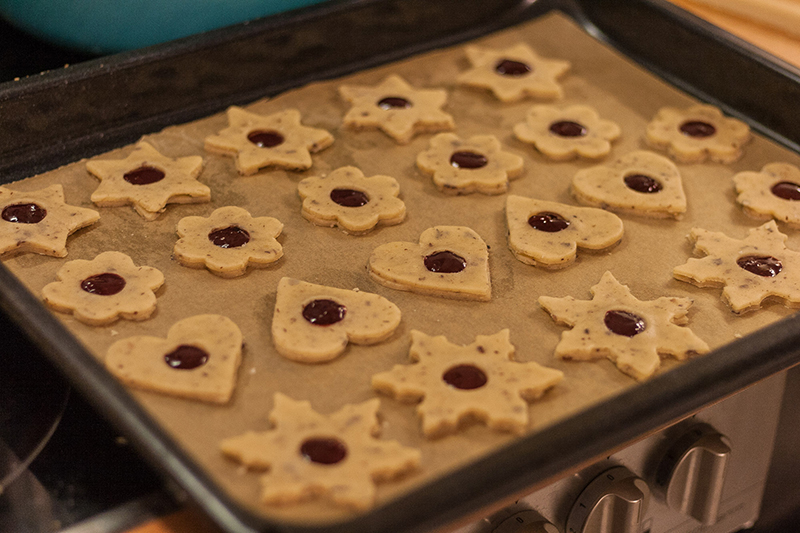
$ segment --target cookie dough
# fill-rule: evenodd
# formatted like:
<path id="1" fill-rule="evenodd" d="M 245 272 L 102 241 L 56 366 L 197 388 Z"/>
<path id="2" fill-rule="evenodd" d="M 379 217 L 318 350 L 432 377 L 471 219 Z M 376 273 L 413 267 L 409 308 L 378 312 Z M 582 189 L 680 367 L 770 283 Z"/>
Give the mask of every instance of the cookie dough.
<path id="1" fill-rule="evenodd" d="M 745 171 L 734 175 L 733 179 L 737 195 L 736 201 L 741 205 L 745 213 L 756 219 L 774 219 L 785 223 L 790 227 L 796 228 L 800 227 L 800 169 L 794 165 L 780 162 L 776 162 L 765 165 L 760 172 Z"/>

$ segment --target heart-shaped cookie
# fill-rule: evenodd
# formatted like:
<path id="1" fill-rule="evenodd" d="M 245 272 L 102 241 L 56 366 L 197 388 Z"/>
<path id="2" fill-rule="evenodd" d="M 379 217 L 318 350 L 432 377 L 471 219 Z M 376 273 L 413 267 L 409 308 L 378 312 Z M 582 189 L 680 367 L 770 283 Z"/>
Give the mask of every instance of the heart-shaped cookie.
<path id="1" fill-rule="evenodd" d="M 389 337 L 399 325 L 401 312 L 392 302 L 376 294 L 319 285 L 283 277 L 279 282 L 272 324 L 273 342 L 278 352 L 288 359 L 309 363 L 329 361 L 343 352 L 349 342 L 368 345 L 379 342 Z"/>
<path id="2" fill-rule="evenodd" d="M 491 297 L 491 286 L 488 259 L 488 247 L 478 234 L 470 228 L 461 226 L 436 226 L 423 231 L 418 244 L 406 242 L 393 242 L 382 245 L 373 250 L 368 263 L 369 274 L 378 282 L 390 288 L 450 298 L 488 301 Z"/>
<path id="3" fill-rule="evenodd" d="M 236 374 L 241 360 L 242 334 L 234 322 L 221 315 L 206 314 L 186 318 L 176 323 L 170 328 L 166 339 L 147 336 L 136 336 L 118 341 L 109 348 L 105 361 L 107 369 L 124 383 L 133 387 L 188 398 L 217 403 L 226 403 L 230 398 L 236 385 Z"/>

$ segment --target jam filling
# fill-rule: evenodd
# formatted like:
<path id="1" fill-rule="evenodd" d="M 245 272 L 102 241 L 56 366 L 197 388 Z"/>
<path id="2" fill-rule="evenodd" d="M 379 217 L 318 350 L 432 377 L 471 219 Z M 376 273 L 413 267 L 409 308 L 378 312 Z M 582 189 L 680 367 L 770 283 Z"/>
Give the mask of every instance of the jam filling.
<path id="1" fill-rule="evenodd" d="M 299 451 L 305 458 L 315 463 L 328 465 L 335 464 L 345 459 L 347 455 L 347 449 L 344 443 L 335 438 L 325 437 L 316 437 L 307 439 L 301 444 Z"/>
<path id="2" fill-rule="evenodd" d="M 531 67 L 525 63 L 508 59 L 502 59 L 495 67 L 495 71 L 500 75 L 516 77 L 525 75 L 532 71 Z"/>
<path id="3" fill-rule="evenodd" d="M 780 182 L 774 185 L 771 189 L 772 194 L 780 198 L 787 200 L 794 200 L 792 201 L 800 200 L 800 185 L 796 184 L 796 183 L 784 181 L 785 182 Z"/>
<path id="4" fill-rule="evenodd" d="M 209 233 L 208 236 L 209 240 L 216 246 L 223 248 L 235 248 L 243 246 L 250 241 L 250 236 L 247 231 L 235 225 L 215 230 Z"/>
<path id="5" fill-rule="evenodd" d="M 700 121 L 688 121 L 680 125 L 679 131 L 685 135 L 697 138 L 703 138 L 711 136 L 716 133 L 716 128 L 711 124 Z"/>
<path id="6" fill-rule="evenodd" d="M 488 162 L 487 158 L 483 155 L 478 153 L 467 151 L 459 151 L 452 154 L 450 159 L 450 163 L 454 168 L 477 169 L 486 166 Z"/>
<path id="7" fill-rule="evenodd" d="M 465 364 L 456 366 L 448 370 L 442 375 L 442 379 L 449 385 L 462 390 L 470 390 L 479 388 L 483 386 L 487 383 L 487 376 L 482 370 L 472 365 Z"/>
<path id="8" fill-rule="evenodd" d="M 633 174 L 624 177 L 624 183 L 628 188 L 641 193 L 650 194 L 660 192 L 663 188 L 662 184 L 658 181 L 644 174 Z"/>
<path id="9" fill-rule="evenodd" d="M 549 127 L 549 131 L 554 134 L 563 137 L 581 137 L 586 135 L 588 131 L 585 126 L 573 121 L 560 121 L 552 123 Z"/>
<path id="10" fill-rule="evenodd" d="M 123 277 L 113 273 L 106 272 L 85 278 L 80 285 L 81 289 L 89 293 L 105 296 L 115 295 L 123 290 L 126 285 L 126 281 Z"/>
<path id="11" fill-rule="evenodd" d="M 540 231 L 551 233 L 559 232 L 569 227 L 570 222 L 558 214 L 550 212 L 542 212 L 532 215 L 528 220 L 528 224 L 533 228 Z"/>
<path id="12" fill-rule="evenodd" d="M 737 260 L 737 265 L 743 269 L 756 275 L 764 277 L 776 277 L 782 270 L 782 264 L 780 260 L 770 256 L 743 256 Z"/>
<path id="13" fill-rule="evenodd" d="M 332 300 L 326 299 L 319 299 L 311 302 L 304 307 L 302 314 L 305 320 L 313 324 L 323 326 L 334 324 L 344 319 L 346 312 L 346 307 Z"/>
<path id="14" fill-rule="evenodd" d="M 133 185 L 146 185 L 158 182 L 165 178 L 165 173 L 161 170 L 151 166 L 143 165 L 124 174 L 123 179 L 127 182 Z"/>
<path id="15" fill-rule="evenodd" d="M 45 218 L 47 211 L 42 207 L 34 203 L 25 203 L 6 206 L 2 211 L 2 219 L 8 222 L 30 224 L 34 224 L 40 222 Z"/>
<path id="16" fill-rule="evenodd" d="M 463 271 L 466 267 L 466 260 L 460 256 L 452 252 L 446 250 L 433 253 L 424 258 L 424 264 L 427 270 L 437 273 L 457 273 Z"/>
<path id="17" fill-rule="evenodd" d="M 606 312 L 604 319 L 604 323 L 609 330 L 618 335 L 632 337 L 645 330 L 646 324 L 642 318 L 630 312 L 619 310 L 611 310 Z"/>
<path id="18" fill-rule="evenodd" d="M 385 110 L 394 109 L 403 109 L 412 107 L 412 103 L 405 98 L 393 96 L 394 97 L 386 97 L 380 100 L 377 104 L 380 108 Z"/>
<path id="19" fill-rule="evenodd" d="M 189 345 L 180 345 L 174 350 L 164 356 L 165 361 L 172 369 L 190 370 L 204 365 L 209 360 L 209 354 L 201 348 Z"/>
<path id="20" fill-rule="evenodd" d="M 369 197 L 364 192 L 351 189 L 337 188 L 330 191 L 330 199 L 335 203 L 341 206 L 348 207 L 360 207 L 366 205 L 369 201 Z"/>
<path id="21" fill-rule="evenodd" d="M 284 136 L 280 133 L 276 131 L 270 131 L 256 130 L 249 133 L 247 137 L 250 142 L 261 148 L 269 148 L 277 146 L 283 143 L 285 140 Z"/>

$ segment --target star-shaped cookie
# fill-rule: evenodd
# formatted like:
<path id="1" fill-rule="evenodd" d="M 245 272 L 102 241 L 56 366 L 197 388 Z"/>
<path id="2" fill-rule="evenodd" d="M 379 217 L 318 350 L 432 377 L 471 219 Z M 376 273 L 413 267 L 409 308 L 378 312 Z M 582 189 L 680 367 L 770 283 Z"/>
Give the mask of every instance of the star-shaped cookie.
<path id="1" fill-rule="evenodd" d="M 358 404 L 349 404 L 327 416 L 314 411 L 309 401 L 296 401 L 280 393 L 274 395 L 274 407 L 269 416 L 274 429 L 264 432 L 251 431 L 222 441 L 221 446 L 222 453 L 249 467 L 269 470 L 262 478 L 261 501 L 266 504 L 289 504 L 321 497 L 327 498 L 336 504 L 360 510 L 369 509 L 375 502 L 375 482 L 393 479 L 418 467 L 421 455 L 419 450 L 403 446 L 396 441 L 384 441 L 374 438 L 381 432 L 377 414 L 380 402 L 377 398 Z"/>
<path id="2" fill-rule="evenodd" d="M 663 297 L 650 301 L 641 301 L 634 297 L 628 287 L 619 283 L 610 272 L 605 272 L 599 283 L 591 288 L 592 300 L 577 300 L 570 296 L 562 298 L 542 296 L 537 301 L 559 323 L 565 324 L 571 328 L 563 333 L 555 351 L 556 356 L 563 359 L 587 361 L 605 357 L 614 362 L 621 371 L 639 380 L 644 380 L 654 374 L 660 366 L 660 355 L 670 355 L 679 360 L 683 360 L 694 354 L 701 354 L 709 351 L 709 346 L 689 329 L 680 325 L 687 322 L 686 316 L 693 301 L 687 298 Z"/>
<path id="3" fill-rule="evenodd" d="M 764 165 L 760 172 L 746 171 L 737 173 L 733 178 L 737 194 L 736 200 L 742 207 L 745 213 L 755 218 L 762 219 L 773 218 L 786 224 L 790 227 L 796 228 L 800 227 L 800 168 L 792 164 L 780 162 L 775 162 Z"/>

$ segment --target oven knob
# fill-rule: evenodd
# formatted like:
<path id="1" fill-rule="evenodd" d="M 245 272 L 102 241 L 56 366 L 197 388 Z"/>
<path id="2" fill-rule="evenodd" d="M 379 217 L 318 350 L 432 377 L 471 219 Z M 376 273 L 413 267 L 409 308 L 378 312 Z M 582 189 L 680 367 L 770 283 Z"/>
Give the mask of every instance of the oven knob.
<path id="1" fill-rule="evenodd" d="M 675 442 L 662 460 L 656 472 L 656 489 L 665 501 L 668 507 L 694 518 L 706 526 L 716 523 L 719 509 L 727 464 L 731 449 L 725 442 L 725 437 L 707 425 L 703 424 L 694 427 Z"/>
<path id="2" fill-rule="evenodd" d="M 492 533 L 560 533 L 558 528 L 541 516 L 538 512 L 531 510 L 523 510 L 512 515 L 500 522 L 496 529 L 492 529 Z"/>
<path id="3" fill-rule="evenodd" d="M 570 511 L 566 525 L 566 533 L 640 533 L 642 523 L 650 497 L 650 491 L 645 481 L 638 477 L 625 467 L 617 466 L 605 471 L 590 482 L 584 489 Z"/>

